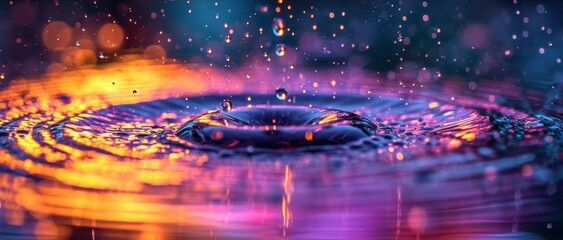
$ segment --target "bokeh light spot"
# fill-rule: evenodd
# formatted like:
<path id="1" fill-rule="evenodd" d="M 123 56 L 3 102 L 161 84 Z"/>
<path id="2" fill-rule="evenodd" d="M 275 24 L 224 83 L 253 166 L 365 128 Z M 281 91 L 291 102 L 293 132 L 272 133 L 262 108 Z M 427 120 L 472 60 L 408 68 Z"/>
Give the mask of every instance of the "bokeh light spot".
<path id="1" fill-rule="evenodd" d="M 124 37 L 124 33 L 122 29 L 119 25 L 112 23 L 108 23 L 101 27 L 99 31 L 98 32 L 98 42 L 101 47 L 106 51 L 118 49 L 121 45 L 123 42 Z"/>
<path id="2" fill-rule="evenodd" d="M 42 32 L 42 39 L 45 46 L 50 49 L 55 51 L 59 51 L 64 49 L 70 42 L 72 37 L 72 33 L 70 27 L 66 23 L 59 21 L 53 21 L 45 26 Z"/>

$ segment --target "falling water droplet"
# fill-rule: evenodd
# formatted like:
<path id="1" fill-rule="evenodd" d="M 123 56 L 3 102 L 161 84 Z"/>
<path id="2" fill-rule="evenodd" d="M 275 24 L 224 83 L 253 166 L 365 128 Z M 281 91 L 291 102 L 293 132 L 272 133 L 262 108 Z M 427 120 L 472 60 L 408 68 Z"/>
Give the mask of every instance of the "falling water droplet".
<path id="1" fill-rule="evenodd" d="M 283 36 L 284 32 L 285 24 L 283 20 L 284 19 L 279 18 L 275 18 L 273 22 L 273 27 L 272 27 L 274 35 L 279 36 Z"/>
<path id="2" fill-rule="evenodd" d="M 105 58 L 105 53 L 103 52 L 99 52 L 98 57 L 102 59 Z"/>
<path id="3" fill-rule="evenodd" d="M 80 41 L 76 41 L 75 44 L 76 46 L 80 46 Z"/>
<path id="4" fill-rule="evenodd" d="M 286 100 L 288 96 L 288 93 L 286 89 L 285 88 L 281 88 L 277 90 L 276 89 L 275 95 L 276 93 L 276 97 L 280 100 Z"/>
<path id="5" fill-rule="evenodd" d="M 220 105 L 221 112 L 222 111 L 229 112 L 232 110 L 233 106 L 232 102 L 228 100 L 223 100 Z"/>
<path id="6" fill-rule="evenodd" d="M 540 54 L 544 54 L 545 53 L 545 49 L 542 47 L 543 48 L 539 48 L 539 50 L 538 50 Z"/>
<path id="7" fill-rule="evenodd" d="M 284 56 L 286 52 L 286 46 L 283 44 L 277 44 L 275 50 L 276 55 L 279 56 Z"/>

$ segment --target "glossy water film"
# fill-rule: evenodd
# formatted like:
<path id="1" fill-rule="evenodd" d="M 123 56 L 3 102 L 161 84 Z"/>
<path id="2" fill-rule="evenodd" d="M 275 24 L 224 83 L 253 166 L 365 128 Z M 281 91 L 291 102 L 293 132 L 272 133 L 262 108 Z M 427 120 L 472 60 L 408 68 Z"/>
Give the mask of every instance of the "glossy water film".
<path id="1" fill-rule="evenodd" d="M 328 1 L 153 1 L 149 4 L 98 0 L 93 2 L 39 1 L 8 1 L 0 3 L 0 25 L 4 34 L 0 41 L 0 239 L 561 239 L 563 212 L 562 177 L 561 37 L 562 26 L 558 16 L 559 2 L 485 1 L 458 2 L 362 1 L 341 3 Z"/>

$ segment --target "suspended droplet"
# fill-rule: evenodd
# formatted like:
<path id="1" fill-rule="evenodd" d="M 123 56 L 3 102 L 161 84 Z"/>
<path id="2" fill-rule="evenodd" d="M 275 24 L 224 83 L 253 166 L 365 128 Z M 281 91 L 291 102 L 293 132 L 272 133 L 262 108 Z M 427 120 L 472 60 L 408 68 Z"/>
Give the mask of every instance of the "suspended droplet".
<path id="1" fill-rule="evenodd" d="M 283 20 L 284 19 L 279 18 L 275 18 L 273 22 L 273 27 L 272 27 L 274 35 L 279 36 L 283 36 L 284 32 L 285 24 Z"/>
<path id="2" fill-rule="evenodd" d="M 277 44 L 275 48 L 275 52 L 277 56 L 284 56 L 286 52 L 286 46 L 283 44 Z"/>
<path id="3" fill-rule="evenodd" d="M 286 100 L 288 96 L 288 93 L 286 89 L 284 88 L 278 88 L 280 89 L 276 90 L 275 94 L 277 99 L 282 100 Z"/>
<path id="4" fill-rule="evenodd" d="M 222 111 L 228 112 L 232 110 L 233 106 L 232 102 L 228 100 L 223 100 L 220 105 L 221 112 Z"/>

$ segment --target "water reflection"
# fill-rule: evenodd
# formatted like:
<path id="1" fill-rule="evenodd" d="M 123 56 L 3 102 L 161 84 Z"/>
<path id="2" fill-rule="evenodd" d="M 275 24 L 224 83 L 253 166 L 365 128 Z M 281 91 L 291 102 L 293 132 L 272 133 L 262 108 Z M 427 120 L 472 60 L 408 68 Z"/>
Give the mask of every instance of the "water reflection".
<path id="1" fill-rule="evenodd" d="M 329 81 L 312 87 L 318 92 L 338 93 L 314 96 L 293 91 L 291 105 L 332 107 L 362 115 L 377 124 L 377 135 L 366 142 L 308 152 L 235 152 L 204 149 L 175 135 L 177 128 L 198 114 L 216 107 L 226 97 L 236 106 L 257 106 L 279 101 L 272 92 L 276 84 L 251 84 L 262 80 L 247 77 L 245 72 L 238 73 L 237 77 L 227 77 L 233 73 L 210 68 L 194 70 L 193 66 L 170 64 L 154 64 L 143 60 L 105 66 L 103 70 L 87 69 L 45 77 L 42 82 L 20 79 L 0 94 L 0 235 L 24 238 L 53 239 L 151 239 L 219 238 L 238 239 L 269 238 L 324 239 L 330 238 L 439 239 L 540 239 L 554 237 L 559 215 L 549 213 L 561 211 L 559 151 L 561 120 L 545 113 L 530 114 L 474 96 L 456 96 L 456 101 L 438 96 L 430 90 L 407 97 L 395 92 L 375 74 L 365 73 L 351 75 L 346 89 L 359 89 L 357 94 L 339 93 Z M 303 72 L 308 79 L 328 79 L 339 72 Z M 224 89 L 224 78 L 243 87 Z M 193 88 L 177 88 L 187 81 L 193 84 Z"/>

